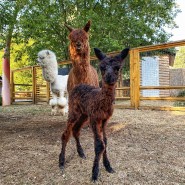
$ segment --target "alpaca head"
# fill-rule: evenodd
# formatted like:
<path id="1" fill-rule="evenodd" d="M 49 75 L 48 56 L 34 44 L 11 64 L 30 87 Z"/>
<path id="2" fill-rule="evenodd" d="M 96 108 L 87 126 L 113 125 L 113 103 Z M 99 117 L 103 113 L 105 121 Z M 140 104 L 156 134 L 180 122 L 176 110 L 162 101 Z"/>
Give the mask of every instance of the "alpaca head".
<path id="1" fill-rule="evenodd" d="M 102 81 L 103 83 L 108 85 L 112 85 L 116 84 L 117 81 L 119 76 L 119 72 L 122 66 L 124 60 L 127 56 L 129 52 L 129 48 L 125 48 L 121 53 L 115 56 L 111 57 L 106 56 L 102 51 L 97 48 L 94 48 L 94 50 L 95 54 L 100 61 L 99 67 L 101 72 L 102 77 Z"/>
<path id="2" fill-rule="evenodd" d="M 38 53 L 38 57 L 37 59 L 38 65 L 42 66 L 40 67 L 45 67 L 51 64 L 52 62 L 54 67 L 55 67 L 57 63 L 56 57 L 55 53 L 49 50 L 43 50 Z"/>
<path id="3" fill-rule="evenodd" d="M 85 24 L 84 28 L 80 29 L 74 29 L 69 26 L 65 24 L 65 25 L 68 29 L 70 32 L 69 37 L 70 43 L 69 50 L 70 48 L 70 53 L 71 57 L 76 56 L 82 56 L 88 53 L 89 53 L 89 35 L 88 33 L 91 23 L 89 20 L 86 25 Z"/>

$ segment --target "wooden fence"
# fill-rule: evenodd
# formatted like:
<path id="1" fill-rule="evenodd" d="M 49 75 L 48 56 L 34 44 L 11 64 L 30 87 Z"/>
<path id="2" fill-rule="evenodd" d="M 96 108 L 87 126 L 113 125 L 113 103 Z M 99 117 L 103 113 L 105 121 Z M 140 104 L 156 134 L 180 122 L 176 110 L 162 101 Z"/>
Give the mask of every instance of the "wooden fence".
<path id="1" fill-rule="evenodd" d="M 118 84 L 116 91 L 116 102 L 115 106 L 119 108 L 147 109 L 172 110 L 185 110 L 185 97 L 173 97 L 169 96 L 161 97 L 144 97 L 141 92 L 144 90 L 172 90 L 179 89 L 185 92 L 185 85 L 179 86 L 172 86 L 168 85 L 162 86 L 161 85 L 155 86 L 145 86 L 141 85 L 141 53 L 148 52 L 170 48 L 185 46 L 185 40 L 181 40 L 183 41 L 179 41 L 161 44 L 141 47 L 134 48 L 130 50 L 130 55 L 129 59 L 130 63 L 130 86 L 124 88 L 122 81 L 122 77 Z M 34 66 L 32 67 L 28 67 L 11 71 L 11 97 L 12 103 L 20 103 L 24 102 L 36 104 L 36 103 L 49 102 L 50 96 L 49 84 L 42 79 L 42 72 L 40 66 Z M 29 83 L 17 83 L 15 76 L 19 73 L 24 72 L 29 70 L 30 76 Z M 166 101 L 171 102 L 184 102 L 183 106 L 178 106 L 174 104 L 169 105 L 164 107 Z M 70 61 L 60 62 L 60 65 L 70 64 Z M 119 52 L 111 52 L 106 55 L 114 55 Z M 91 57 L 91 61 L 96 60 L 96 57 Z M 142 102 L 147 102 L 151 102 L 147 105 Z M 28 90 L 20 90 L 25 88 Z M 157 106 L 155 103 L 152 102 L 157 102 Z"/>

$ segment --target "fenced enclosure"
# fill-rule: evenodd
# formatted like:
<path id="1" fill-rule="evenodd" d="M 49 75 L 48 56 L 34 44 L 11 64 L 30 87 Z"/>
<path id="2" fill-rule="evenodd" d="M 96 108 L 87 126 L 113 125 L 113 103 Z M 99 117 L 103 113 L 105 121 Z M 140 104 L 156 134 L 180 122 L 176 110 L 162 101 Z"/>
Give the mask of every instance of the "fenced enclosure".
<path id="1" fill-rule="evenodd" d="M 185 46 L 185 40 L 181 40 L 183 41 L 179 41 L 162 44 L 140 47 L 130 49 L 129 58 L 124 67 L 123 65 L 123 70 L 120 74 L 119 80 L 117 84 L 116 93 L 116 97 L 115 106 L 119 108 L 130 108 L 137 109 L 144 108 L 149 109 L 172 110 L 185 110 L 185 68 L 177 69 L 171 69 L 170 66 L 173 66 L 175 54 L 173 52 L 175 47 Z M 50 91 L 49 84 L 43 79 L 42 74 L 41 68 L 38 66 L 32 66 L 34 67 L 29 67 L 15 70 L 11 71 L 11 96 L 12 103 L 19 103 L 24 102 L 36 104 L 38 103 L 47 102 L 48 104 L 50 97 Z M 25 73 L 27 77 L 26 80 L 22 80 L 23 84 L 18 82 L 16 76 L 20 75 L 24 76 Z M 71 65 L 70 61 L 59 62 L 60 67 L 65 67 Z M 96 66 L 98 65 L 95 57 L 91 57 L 91 63 Z M 107 55 L 114 55 L 119 52 L 113 52 L 111 53 L 107 53 Z"/>

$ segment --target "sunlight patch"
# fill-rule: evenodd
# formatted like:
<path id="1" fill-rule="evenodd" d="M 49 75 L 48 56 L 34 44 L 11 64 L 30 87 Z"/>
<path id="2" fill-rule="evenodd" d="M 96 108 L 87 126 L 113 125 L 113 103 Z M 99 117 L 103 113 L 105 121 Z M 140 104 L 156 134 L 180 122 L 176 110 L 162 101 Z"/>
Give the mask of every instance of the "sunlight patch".
<path id="1" fill-rule="evenodd" d="M 120 123 L 116 123 L 116 124 L 111 126 L 110 129 L 114 132 L 120 131 L 121 129 L 125 128 L 126 124 L 127 123 L 122 123 L 124 122 Z"/>

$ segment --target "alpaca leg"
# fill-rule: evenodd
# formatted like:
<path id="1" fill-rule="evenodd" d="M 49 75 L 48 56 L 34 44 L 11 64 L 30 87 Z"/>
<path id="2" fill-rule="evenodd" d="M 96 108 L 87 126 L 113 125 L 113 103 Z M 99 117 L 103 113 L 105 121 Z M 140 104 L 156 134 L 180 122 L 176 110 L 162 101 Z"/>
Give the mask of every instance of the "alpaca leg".
<path id="1" fill-rule="evenodd" d="M 103 153 L 103 163 L 105 168 L 107 172 L 112 173 L 114 173 L 115 172 L 111 166 L 109 160 L 107 156 L 107 149 L 106 151 L 107 145 L 107 139 L 105 129 L 107 121 L 108 120 L 104 120 L 102 124 L 103 130 L 103 138 L 105 145 L 105 149 Z"/>
<path id="2" fill-rule="evenodd" d="M 67 125 L 67 127 L 65 131 L 63 132 L 61 140 L 62 140 L 62 147 L 61 152 L 59 156 L 59 166 L 62 171 L 64 169 L 65 161 L 65 152 L 67 144 L 67 143 L 69 140 L 71 135 L 72 129 L 74 124 L 72 122 L 68 122 Z"/>
<path id="3" fill-rule="evenodd" d="M 52 106 L 51 115 L 56 115 L 57 113 L 58 108 L 56 104 L 55 106 Z"/>
<path id="4" fill-rule="evenodd" d="M 65 114 L 65 108 L 60 106 L 59 104 L 58 107 L 58 109 L 59 115 L 60 113 L 63 117 Z"/>
<path id="5" fill-rule="evenodd" d="M 61 96 L 62 97 L 59 97 L 57 101 L 58 106 L 58 110 L 60 114 L 61 113 L 64 117 L 65 113 L 65 107 L 67 104 L 67 99 L 66 98 Z"/>
<path id="6" fill-rule="evenodd" d="M 102 130 L 101 121 L 100 121 L 96 123 L 94 123 L 96 122 L 92 123 L 92 129 L 94 134 L 94 138 L 95 152 L 95 156 L 93 165 L 92 174 L 92 181 L 94 181 L 94 182 L 98 180 L 99 168 L 99 162 L 103 153 L 105 149 L 105 145 L 103 139 L 103 134 Z"/>
<path id="7" fill-rule="evenodd" d="M 65 104 L 63 112 L 64 112 L 63 115 L 67 114 L 68 112 L 68 95 L 65 96 L 65 91 L 60 91 L 60 97 L 64 97 L 66 100 L 66 104 Z"/>
<path id="8" fill-rule="evenodd" d="M 82 147 L 80 143 L 79 137 L 80 135 L 80 131 L 83 125 L 87 120 L 87 116 L 86 115 L 82 115 L 79 120 L 78 123 L 77 121 L 73 128 L 73 135 L 76 141 L 76 143 L 77 151 L 80 157 L 85 159 L 86 157 L 83 151 Z"/>
<path id="9" fill-rule="evenodd" d="M 58 108 L 57 103 L 57 98 L 56 94 L 52 93 L 52 97 L 53 97 L 49 102 L 50 106 L 52 107 L 51 114 L 52 115 L 56 115 L 57 113 Z"/>

